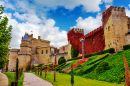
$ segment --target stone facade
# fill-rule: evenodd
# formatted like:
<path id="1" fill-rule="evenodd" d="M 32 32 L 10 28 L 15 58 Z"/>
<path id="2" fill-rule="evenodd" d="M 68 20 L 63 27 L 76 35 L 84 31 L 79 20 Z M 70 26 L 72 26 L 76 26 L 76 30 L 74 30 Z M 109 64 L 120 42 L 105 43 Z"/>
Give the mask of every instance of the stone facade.
<path id="1" fill-rule="evenodd" d="M 51 54 L 53 56 L 56 52 L 57 54 L 57 61 L 60 57 L 61 56 L 65 56 L 66 60 L 68 57 L 68 47 L 67 45 L 63 47 L 61 47 L 58 51 L 58 49 L 52 46 L 50 46 L 50 41 L 44 40 L 39 37 L 41 36 L 38 36 L 38 39 L 34 38 L 33 39 L 33 34 L 29 35 L 28 33 L 25 33 L 24 38 L 23 36 L 21 41 L 20 48 L 21 49 L 11 49 L 9 53 L 9 60 L 8 71 L 15 70 L 16 64 L 16 60 L 18 57 L 19 61 L 19 68 L 23 68 L 23 71 L 26 71 L 27 66 L 30 65 L 37 65 L 42 64 L 47 65 L 51 63 L 52 65 L 54 62 L 54 57 L 50 57 Z"/>
<path id="2" fill-rule="evenodd" d="M 128 17 L 126 16 L 125 9 L 124 7 L 120 8 L 122 7 L 114 7 L 111 12 L 111 14 L 107 22 L 104 26 L 104 30 L 105 44 L 105 49 L 111 48 L 115 48 L 116 51 L 121 50 L 123 49 L 123 45 L 124 45 L 128 44 L 126 43 L 126 39 L 125 35 L 128 31 L 129 27 L 128 29 L 129 22 L 128 21 Z"/>

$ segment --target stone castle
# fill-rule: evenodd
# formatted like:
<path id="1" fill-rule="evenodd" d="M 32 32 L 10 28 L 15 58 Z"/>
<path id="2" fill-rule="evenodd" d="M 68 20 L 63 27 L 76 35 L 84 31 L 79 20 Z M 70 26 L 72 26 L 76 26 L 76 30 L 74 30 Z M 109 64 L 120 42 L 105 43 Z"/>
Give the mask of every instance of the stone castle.
<path id="1" fill-rule="evenodd" d="M 123 45 L 125 45 L 130 44 L 130 18 L 127 16 L 126 15 L 125 8 L 123 7 L 118 7 L 110 6 L 107 10 L 102 13 L 102 26 L 85 35 L 84 36 L 84 31 L 83 33 L 82 29 L 76 29 L 74 28 L 69 31 L 67 35 L 68 35 L 68 40 L 69 45 L 73 45 L 71 46 L 78 51 L 79 51 L 80 55 L 82 52 L 82 43 L 80 41 L 81 39 L 85 39 L 84 42 L 84 53 L 87 54 L 97 52 L 99 52 L 105 49 L 114 48 L 116 52 L 117 51 L 123 50 Z M 68 51 L 68 55 L 69 55 L 72 53 Z"/>
<path id="2" fill-rule="evenodd" d="M 36 66 L 40 64 L 48 65 L 49 64 L 54 64 L 55 59 L 55 55 L 56 53 L 57 62 L 58 60 L 62 55 L 63 57 L 64 55 L 65 59 L 69 59 L 68 56 L 68 45 L 66 45 L 59 48 L 61 49 L 58 49 L 52 46 L 50 46 L 50 41 L 40 39 L 40 36 L 38 36 L 38 39 L 34 38 L 33 39 L 33 34 L 29 35 L 28 33 L 25 33 L 24 38 L 23 36 L 21 41 L 20 48 L 21 49 L 11 49 L 9 52 L 9 57 L 8 55 L 9 60 L 8 67 L 8 71 L 15 70 L 16 66 L 16 60 L 18 57 L 19 61 L 19 68 L 23 68 L 24 72 L 25 71 L 27 66 L 30 65 L 36 65 Z"/>
<path id="3" fill-rule="evenodd" d="M 27 66 L 31 64 L 31 65 L 46 64 L 54 63 L 55 55 L 56 52 L 57 61 L 62 56 L 63 56 L 67 59 L 70 59 L 71 57 L 71 48 L 72 46 L 75 50 L 79 51 L 80 54 L 82 54 L 82 44 L 80 41 L 81 39 L 85 39 L 84 44 L 84 54 L 87 54 L 95 52 L 99 52 L 105 49 L 114 48 L 116 52 L 117 51 L 122 50 L 124 45 L 130 44 L 130 18 L 127 16 L 126 15 L 125 8 L 110 6 L 107 10 L 102 13 L 102 26 L 101 26 L 93 31 L 85 35 L 84 34 L 84 30 L 82 29 L 74 29 L 74 28 L 69 31 L 67 35 L 68 37 L 68 45 L 63 46 L 58 49 L 52 46 L 50 46 L 50 41 L 40 39 L 40 36 L 38 36 L 38 39 L 34 38 L 33 39 L 33 34 L 29 35 L 26 32 L 25 34 L 21 41 L 20 48 L 21 49 L 11 49 L 9 53 L 9 57 L 8 70 L 9 72 L 12 68 L 13 69 L 15 70 L 16 60 L 16 58 L 19 58 L 19 67 L 24 69 L 25 72 Z"/>

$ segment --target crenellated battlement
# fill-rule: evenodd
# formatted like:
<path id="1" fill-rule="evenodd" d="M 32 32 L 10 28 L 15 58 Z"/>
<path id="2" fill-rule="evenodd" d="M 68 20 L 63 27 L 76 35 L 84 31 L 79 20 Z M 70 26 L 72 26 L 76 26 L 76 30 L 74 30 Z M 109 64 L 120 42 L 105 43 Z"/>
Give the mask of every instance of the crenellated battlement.
<path id="1" fill-rule="evenodd" d="M 79 33 L 83 33 L 84 35 L 84 29 L 75 28 L 71 28 L 77 33 L 78 32 Z"/>
<path id="2" fill-rule="evenodd" d="M 120 7 L 115 6 L 114 9 L 114 11 L 118 11 L 125 12 L 125 8 L 123 6 L 122 8 Z"/>

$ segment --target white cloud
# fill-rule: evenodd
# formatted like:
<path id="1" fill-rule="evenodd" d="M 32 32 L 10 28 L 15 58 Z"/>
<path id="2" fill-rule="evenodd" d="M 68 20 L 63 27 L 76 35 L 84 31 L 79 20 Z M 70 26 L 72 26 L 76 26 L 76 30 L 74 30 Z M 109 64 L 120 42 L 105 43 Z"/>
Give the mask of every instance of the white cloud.
<path id="1" fill-rule="evenodd" d="M 17 18 L 23 21 L 26 21 L 32 23 L 40 23 L 42 20 L 40 18 L 39 19 L 37 15 L 33 14 L 21 14 L 21 15 L 17 12 L 16 11 L 13 15 Z"/>
<path id="2" fill-rule="evenodd" d="M 102 25 L 101 18 L 101 14 L 99 13 L 96 17 L 96 18 L 91 17 L 91 16 L 87 18 L 83 19 L 84 18 L 80 17 L 75 21 L 77 22 L 76 26 L 73 27 L 76 28 L 84 29 L 84 33 L 86 34 L 97 28 Z M 71 28 L 72 28 L 72 27 L 71 26 Z"/>
<path id="3" fill-rule="evenodd" d="M 129 7 L 130 9 L 130 4 L 128 5 Z"/>
<path id="4" fill-rule="evenodd" d="M 110 7 L 112 5 L 105 5 L 106 9 Z"/>
<path id="5" fill-rule="evenodd" d="M 130 17 L 130 10 L 126 9 L 126 16 Z"/>
<path id="6" fill-rule="evenodd" d="M 100 11 L 100 9 L 99 5 L 103 3 L 102 2 L 101 0 L 61 0 L 63 1 L 59 0 L 34 0 L 37 4 L 41 4 L 43 6 L 48 7 L 52 9 L 56 9 L 58 6 L 62 6 L 66 8 L 67 9 L 72 10 L 76 7 L 82 5 L 84 10 L 87 12 L 96 12 Z"/>
<path id="7" fill-rule="evenodd" d="M 102 0 L 103 2 L 108 3 L 112 3 L 114 1 L 112 0 Z"/>
<path id="8" fill-rule="evenodd" d="M 10 45 L 13 48 L 20 48 L 20 45 L 22 36 L 24 36 L 25 32 L 29 33 L 30 35 L 32 30 L 33 32 L 33 34 L 34 38 L 38 38 L 36 37 L 41 36 L 42 39 L 51 41 L 51 45 L 52 45 L 59 48 L 60 47 L 67 44 L 67 32 L 65 31 L 59 31 L 59 27 L 55 27 L 55 21 L 52 19 L 48 19 L 44 20 L 45 23 L 44 24 L 40 23 L 40 24 L 38 23 L 43 21 L 39 20 L 41 21 L 34 23 L 29 21 L 23 22 L 25 23 L 20 23 L 15 19 L 12 18 L 12 14 L 8 13 L 4 14 L 7 15 L 8 19 L 9 17 L 9 21 L 8 25 L 12 25 L 13 27 L 12 33 L 12 37 Z M 17 17 L 19 17 L 22 15 L 17 14 Z M 23 19 L 26 19 L 26 16 L 24 16 Z M 35 16 L 37 16 L 36 14 Z"/>

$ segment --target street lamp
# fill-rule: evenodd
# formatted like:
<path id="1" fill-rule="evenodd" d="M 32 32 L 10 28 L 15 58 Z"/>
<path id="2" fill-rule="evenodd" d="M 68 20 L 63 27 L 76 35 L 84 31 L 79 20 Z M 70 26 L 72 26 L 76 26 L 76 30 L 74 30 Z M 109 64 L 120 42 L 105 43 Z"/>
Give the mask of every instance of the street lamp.
<path id="1" fill-rule="evenodd" d="M 84 62 L 84 40 L 86 39 L 83 38 L 79 40 L 82 42 L 82 58 Z"/>

